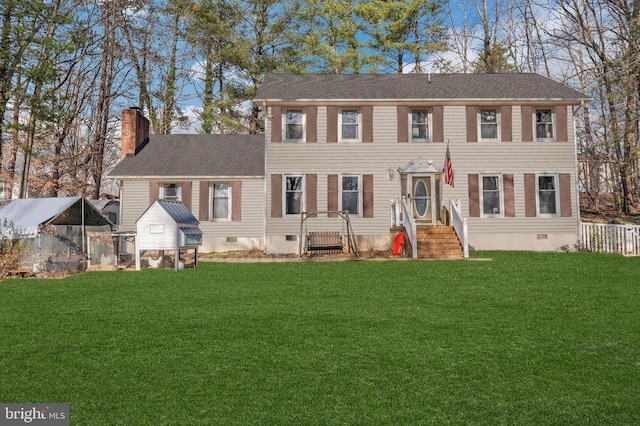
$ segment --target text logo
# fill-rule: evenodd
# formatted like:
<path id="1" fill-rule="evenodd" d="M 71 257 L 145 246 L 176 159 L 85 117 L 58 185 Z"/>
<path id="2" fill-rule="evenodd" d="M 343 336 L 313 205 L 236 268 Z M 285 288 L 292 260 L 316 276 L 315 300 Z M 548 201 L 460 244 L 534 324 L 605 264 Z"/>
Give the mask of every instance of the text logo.
<path id="1" fill-rule="evenodd" d="M 41 426 L 69 426 L 69 416 L 70 412 L 69 408 L 69 404 L 59 403 L 53 404 L 5 403 L 0 403 L 0 426 L 32 425 Z"/>

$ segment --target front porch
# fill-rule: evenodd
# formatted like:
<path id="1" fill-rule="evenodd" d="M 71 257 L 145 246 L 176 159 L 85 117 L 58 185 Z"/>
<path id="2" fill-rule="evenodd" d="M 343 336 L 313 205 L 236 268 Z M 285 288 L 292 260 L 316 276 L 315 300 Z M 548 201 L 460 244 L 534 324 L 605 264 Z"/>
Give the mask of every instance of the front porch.
<path id="1" fill-rule="evenodd" d="M 468 258 L 468 242 L 467 219 L 462 217 L 459 199 L 451 199 L 447 208 L 442 203 L 442 170 L 435 167 L 432 161 L 428 161 L 424 166 L 420 160 L 417 165 L 413 162 L 408 163 L 405 167 L 399 168 L 401 196 L 390 201 L 391 215 L 390 231 L 393 239 L 399 233 L 404 234 L 404 254 L 413 258 Z"/>

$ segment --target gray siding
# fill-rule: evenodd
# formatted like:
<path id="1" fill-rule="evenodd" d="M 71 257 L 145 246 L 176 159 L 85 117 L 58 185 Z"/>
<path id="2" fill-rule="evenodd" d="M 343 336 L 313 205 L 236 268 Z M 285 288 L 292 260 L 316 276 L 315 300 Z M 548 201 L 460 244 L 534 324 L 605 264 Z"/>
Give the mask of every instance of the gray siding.
<path id="1" fill-rule="evenodd" d="M 229 221 L 219 222 L 201 221 L 199 226 L 203 233 L 203 238 L 218 237 L 241 237 L 262 238 L 264 234 L 264 179 L 242 179 L 242 221 Z M 149 180 L 126 180 L 123 185 L 122 198 L 123 208 L 122 229 L 132 231 L 136 230 L 136 222 L 149 206 Z M 192 197 L 191 210 L 195 217 L 199 217 L 200 180 L 194 180 L 192 186 Z M 164 180 L 178 183 L 185 180 L 175 179 L 166 179 Z"/>

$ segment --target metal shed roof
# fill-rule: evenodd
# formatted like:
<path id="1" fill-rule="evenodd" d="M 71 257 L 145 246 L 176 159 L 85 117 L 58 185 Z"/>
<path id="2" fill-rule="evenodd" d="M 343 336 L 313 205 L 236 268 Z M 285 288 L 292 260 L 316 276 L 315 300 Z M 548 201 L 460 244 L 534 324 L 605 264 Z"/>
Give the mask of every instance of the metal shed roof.
<path id="1" fill-rule="evenodd" d="M 3 231 L 6 235 L 11 225 L 13 237 L 32 238 L 36 236 L 38 231 L 38 225 L 50 223 L 61 214 L 84 198 L 77 196 L 75 197 L 69 197 L 21 199 L 17 199 L 0 209 L 0 226 Z M 104 225 L 111 225 L 111 223 L 105 218 L 89 203 L 85 201 L 85 208 L 90 209 L 96 213 L 92 217 L 100 217 Z"/>

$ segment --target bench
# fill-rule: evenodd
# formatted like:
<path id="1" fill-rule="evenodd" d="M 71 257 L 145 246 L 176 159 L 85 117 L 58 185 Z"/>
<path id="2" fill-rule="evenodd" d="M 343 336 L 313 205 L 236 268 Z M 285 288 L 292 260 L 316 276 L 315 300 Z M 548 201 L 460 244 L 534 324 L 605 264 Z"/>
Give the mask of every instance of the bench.
<path id="1" fill-rule="evenodd" d="M 343 239 L 339 232 L 309 232 L 307 236 L 307 242 L 306 246 L 307 252 L 312 252 L 325 254 L 336 253 L 343 253 Z"/>

